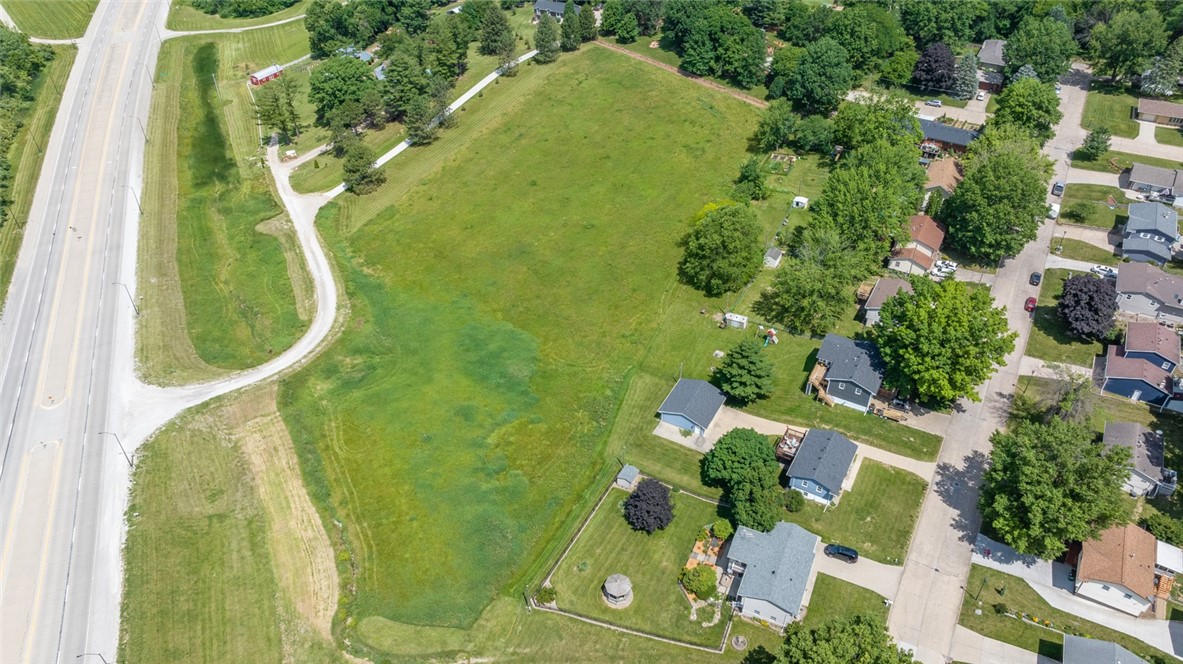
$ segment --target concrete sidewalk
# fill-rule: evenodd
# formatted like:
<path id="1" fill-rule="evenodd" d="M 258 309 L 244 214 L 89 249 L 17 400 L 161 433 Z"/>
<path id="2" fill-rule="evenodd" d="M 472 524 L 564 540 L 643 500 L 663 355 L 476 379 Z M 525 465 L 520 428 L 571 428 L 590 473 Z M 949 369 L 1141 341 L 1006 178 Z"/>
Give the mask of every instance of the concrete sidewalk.
<path id="1" fill-rule="evenodd" d="M 1030 376 L 1034 376 L 1048 378 L 1057 378 L 1056 374 L 1051 367 L 1051 364 L 1039 359 L 1027 356 L 1023 356 L 1020 361 L 1019 370 L 1019 375 Z M 1093 369 L 1065 363 L 1061 363 L 1061 365 L 1074 373 L 1091 378 Z"/>
<path id="2" fill-rule="evenodd" d="M 989 638 L 958 625 L 955 629 L 950 656 L 957 661 L 981 664 L 1058 664 L 1057 661 L 1027 650 Z"/>
<path id="3" fill-rule="evenodd" d="M 1183 147 L 1174 146 L 1158 143 L 1155 137 L 1155 129 L 1157 125 L 1153 123 L 1138 121 L 1139 133 L 1136 138 L 1130 139 L 1115 136 L 1111 137 L 1111 150 L 1143 155 L 1179 162 L 1183 162 Z"/>

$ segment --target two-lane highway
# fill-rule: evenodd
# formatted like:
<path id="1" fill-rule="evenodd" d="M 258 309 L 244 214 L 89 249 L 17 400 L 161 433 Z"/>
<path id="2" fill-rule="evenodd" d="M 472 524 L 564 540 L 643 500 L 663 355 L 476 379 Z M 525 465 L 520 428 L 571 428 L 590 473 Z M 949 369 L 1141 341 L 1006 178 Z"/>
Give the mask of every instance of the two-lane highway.
<path id="1" fill-rule="evenodd" d="M 7 664 L 44 664 L 73 661 L 82 653 L 97 653 L 114 660 L 119 608 L 121 527 L 129 469 L 117 437 L 127 398 L 112 367 L 129 364 L 131 291 L 124 288 L 124 275 L 134 273 L 135 219 L 144 145 L 138 121 L 146 123 L 160 30 L 167 10 L 167 1 L 102 0 L 79 48 L 78 60 L 68 80 L 47 151 L 11 287 L 0 322 L 0 662 Z"/>

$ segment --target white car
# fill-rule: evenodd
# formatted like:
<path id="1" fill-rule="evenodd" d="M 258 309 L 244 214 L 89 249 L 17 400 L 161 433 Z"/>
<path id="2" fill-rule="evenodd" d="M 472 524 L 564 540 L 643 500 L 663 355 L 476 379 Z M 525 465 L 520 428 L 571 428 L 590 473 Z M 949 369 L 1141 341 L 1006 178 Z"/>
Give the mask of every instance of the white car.
<path id="1" fill-rule="evenodd" d="M 1047 219 L 1058 219 L 1060 212 L 1061 207 L 1060 204 L 1053 203 L 1048 206 Z"/>
<path id="2" fill-rule="evenodd" d="M 979 90 L 976 95 L 976 99 L 980 101 L 985 99 L 985 92 L 980 90 Z"/>
<path id="3" fill-rule="evenodd" d="M 1100 265 L 1095 265 L 1089 271 L 1104 278 L 1115 277 L 1118 271 L 1111 267 Z"/>
<path id="4" fill-rule="evenodd" d="M 958 264 L 955 262 L 947 260 L 938 260 L 935 264 L 938 268 L 942 268 L 956 271 Z"/>

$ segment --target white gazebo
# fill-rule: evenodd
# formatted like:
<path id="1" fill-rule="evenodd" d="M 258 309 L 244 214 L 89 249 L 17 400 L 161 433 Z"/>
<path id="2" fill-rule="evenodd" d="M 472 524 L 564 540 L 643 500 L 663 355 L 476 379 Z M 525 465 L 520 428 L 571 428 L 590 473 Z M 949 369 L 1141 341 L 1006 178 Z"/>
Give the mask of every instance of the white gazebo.
<path id="1" fill-rule="evenodd" d="M 633 597 L 631 582 L 629 578 L 622 574 L 612 574 L 605 582 L 603 586 L 603 593 L 606 603 L 613 608 L 623 609 L 631 604 Z"/>

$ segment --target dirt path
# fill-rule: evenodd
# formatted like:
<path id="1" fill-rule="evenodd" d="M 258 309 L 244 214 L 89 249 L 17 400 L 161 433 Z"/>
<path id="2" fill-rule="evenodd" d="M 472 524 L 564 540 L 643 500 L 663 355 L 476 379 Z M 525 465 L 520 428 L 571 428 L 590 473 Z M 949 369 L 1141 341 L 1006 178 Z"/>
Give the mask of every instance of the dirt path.
<path id="1" fill-rule="evenodd" d="M 727 94 L 735 98 L 762 109 L 768 108 L 768 102 L 726 86 L 690 73 L 673 66 L 635 52 L 618 45 L 595 39 L 594 44 L 623 54 L 646 63 L 679 75 L 705 87 Z"/>

